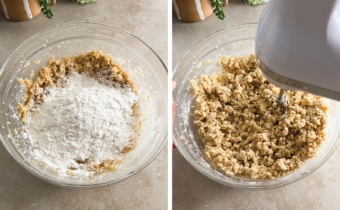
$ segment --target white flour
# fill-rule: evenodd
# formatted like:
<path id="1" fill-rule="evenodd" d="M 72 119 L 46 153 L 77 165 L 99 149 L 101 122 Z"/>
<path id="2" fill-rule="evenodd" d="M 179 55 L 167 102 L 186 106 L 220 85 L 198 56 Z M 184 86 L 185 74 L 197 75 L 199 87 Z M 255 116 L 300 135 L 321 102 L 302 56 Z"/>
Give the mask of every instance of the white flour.
<path id="1" fill-rule="evenodd" d="M 37 106 L 35 110 L 28 115 L 27 120 L 27 128 L 28 134 L 38 155 L 47 163 L 62 173 L 65 173 L 70 167 L 78 169 L 71 171 L 79 175 L 89 175 L 88 168 L 94 163 L 100 163 L 107 159 L 116 160 L 120 160 L 124 157 L 123 151 L 125 146 L 131 145 L 130 140 L 137 137 L 136 131 L 138 119 L 133 113 L 132 106 L 138 100 L 138 96 L 131 91 L 130 87 L 114 87 L 111 85 L 103 84 L 92 78 L 86 75 L 81 75 L 77 73 L 72 73 L 66 81 L 64 88 L 50 88 L 44 103 Z M 85 164 L 79 164 L 74 160 L 87 160 Z"/>

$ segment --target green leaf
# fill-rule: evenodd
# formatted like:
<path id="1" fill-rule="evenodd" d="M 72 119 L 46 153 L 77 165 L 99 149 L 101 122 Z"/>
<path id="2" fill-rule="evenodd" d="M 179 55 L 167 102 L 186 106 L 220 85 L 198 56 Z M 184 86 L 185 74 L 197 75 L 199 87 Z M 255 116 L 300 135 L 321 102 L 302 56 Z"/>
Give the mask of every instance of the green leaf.
<path id="1" fill-rule="evenodd" d="M 47 6 L 51 5 L 51 0 L 39 0 L 39 3 L 42 8 L 41 7 L 41 11 L 47 18 L 51 19 L 53 17 L 53 13 L 51 9 Z M 96 4 L 96 1 L 94 0 L 73 0 L 74 4 L 86 5 L 87 4 Z M 219 1 L 217 0 L 211 0 L 214 1 Z"/>
<path id="2" fill-rule="evenodd" d="M 211 4 L 214 9 L 213 12 L 220 20 L 224 20 L 225 19 L 225 15 L 224 10 L 219 7 L 223 6 L 223 1 L 221 0 L 210 0 Z"/>
<path id="3" fill-rule="evenodd" d="M 51 19 L 53 16 L 53 14 L 50 8 L 47 7 L 51 4 L 51 0 L 39 0 L 39 3 L 42 8 L 41 11 L 47 18 Z"/>
<path id="4" fill-rule="evenodd" d="M 262 0 L 247 0 L 248 5 L 259 5 L 266 4 L 266 2 Z"/>
<path id="5" fill-rule="evenodd" d="M 73 0 L 74 4 L 86 5 L 87 4 L 96 4 L 96 1 L 94 0 Z"/>

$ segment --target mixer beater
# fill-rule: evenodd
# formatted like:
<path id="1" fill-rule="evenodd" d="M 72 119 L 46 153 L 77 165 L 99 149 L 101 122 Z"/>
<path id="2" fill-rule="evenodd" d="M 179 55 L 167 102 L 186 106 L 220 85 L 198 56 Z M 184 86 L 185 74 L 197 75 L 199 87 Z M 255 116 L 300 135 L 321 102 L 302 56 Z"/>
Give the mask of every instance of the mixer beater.
<path id="1" fill-rule="evenodd" d="M 271 100 L 272 98 L 276 99 L 273 101 L 273 105 L 268 111 L 265 115 L 265 117 L 267 117 L 273 113 L 273 112 L 276 108 L 280 108 L 283 114 L 281 118 L 279 119 L 285 118 L 286 116 L 287 111 L 289 107 L 289 103 L 288 102 L 287 97 L 284 93 L 285 90 L 281 88 L 278 96 L 271 95 L 267 100 L 267 102 Z"/>

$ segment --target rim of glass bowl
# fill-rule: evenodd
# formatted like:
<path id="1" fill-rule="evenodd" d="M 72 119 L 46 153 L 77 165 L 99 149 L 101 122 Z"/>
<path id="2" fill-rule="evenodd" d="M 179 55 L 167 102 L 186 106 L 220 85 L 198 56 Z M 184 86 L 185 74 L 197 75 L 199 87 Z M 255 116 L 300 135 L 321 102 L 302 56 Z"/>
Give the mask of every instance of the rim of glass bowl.
<path id="1" fill-rule="evenodd" d="M 325 163 L 334 152 L 339 145 L 340 141 L 338 140 L 335 145 L 330 151 L 319 163 L 312 167 L 312 168 L 295 179 L 283 181 L 282 183 L 273 184 L 263 184 L 264 182 L 260 183 L 263 185 L 249 185 L 246 183 L 232 183 L 218 177 L 207 172 L 199 165 L 191 157 L 185 153 L 185 145 L 179 141 L 180 137 L 181 136 L 177 136 L 176 132 L 173 132 L 173 139 L 176 146 L 178 150 L 181 154 L 186 160 L 192 166 L 202 174 L 214 181 L 219 183 L 228 187 L 236 188 L 251 189 L 265 189 L 276 188 L 284 186 L 290 184 L 299 180 L 305 177 L 313 172 Z M 232 26 L 216 31 L 200 40 L 197 44 L 186 52 L 175 67 L 172 75 L 174 82 L 178 78 L 185 74 L 185 71 L 178 69 L 183 60 L 194 50 L 198 47 L 203 44 L 211 38 L 212 38 L 217 34 L 219 34 L 229 30 L 239 28 L 253 26 L 251 27 L 257 26 L 257 23 L 248 23 L 242 24 Z M 181 86 L 178 82 L 177 84 L 180 85 L 176 87 L 176 89 Z M 176 99 L 174 96 L 174 100 L 176 103 Z M 175 118 L 177 118 L 175 114 Z M 210 165 L 209 161 L 207 161 Z M 173 95 L 176 96 L 177 94 Z"/>
<path id="2" fill-rule="evenodd" d="M 157 157 L 164 147 L 167 142 L 168 131 L 166 131 L 164 135 L 160 138 L 162 142 L 156 152 L 151 156 L 150 160 L 145 162 L 145 163 L 135 170 L 115 180 L 97 184 L 93 183 L 85 184 L 84 183 L 80 184 L 61 183 L 60 181 L 56 181 L 42 174 L 37 170 L 28 166 L 28 165 L 24 163 L 16 153 L 12 154 L 12 153 L 4 138 L 0 132 L 0 139 L 2 143 L 11 157 L 15 159 L 18 164 L 20 165 L 33 175 L 51 184 L 63 187 L 82 188 L 97 188 L 106 186 L 114 184 L 124 180 L 139 172 L 147 166 Z M 105 27 L 109 27 L 124 33 L 127 35 L 132 37 L 136 39 L 146 46 L 156 57 L 160 63 L 164 67 L 164 71 L 167 73 L 168 71 L 166 66 L 162 60 L 156 52 L 147 44 L 142 40 L 130 32 L 120 28 L 107 24 L 100 23 L 88 21 L 83 21 L 79 22 L 73 22 L 56 25 L 41 31 L 35 34 L 29 38 L 17 47 L 5 62 L 0 70 L 0 83 L 3 76 L 5 68 L 7 64 L 16 53 L 27 43 L 38 36 L 46 32 L 60 27 L 81 24 L 85 24 L 100 25 Z"/>

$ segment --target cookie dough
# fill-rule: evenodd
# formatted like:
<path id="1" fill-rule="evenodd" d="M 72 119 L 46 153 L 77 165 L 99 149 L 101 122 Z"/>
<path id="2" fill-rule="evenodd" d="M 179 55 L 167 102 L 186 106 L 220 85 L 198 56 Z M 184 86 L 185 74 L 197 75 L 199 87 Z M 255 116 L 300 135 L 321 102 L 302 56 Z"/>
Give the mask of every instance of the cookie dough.
<path id="1" fill-rule="evenodd" d="M 271 95 L 277 96 L 280 90 L 265 79 L 257 65 L 255 55 L 247 57 L 222 57 L 218 64 L 224 69 L 219 74 L 201 75 L 199 81 L 191 81 L 196 102 L 194 115 L 195 119 L 194 123 L 199 127 L 198 133 L 205 145 L 205 156 L 216 168 L 224 171 L 227 176 L 243 175 L 253 179 L 275 179 L 301 167 L 307 160 L 316 156 L 326 136 L 325 130 L 328 108 L 321 97 L 298 91 L 285 91 L 289 103 L 289 107 L 285 115 L 279 106 L 274 106 L 275 100 Z M 272 113 L 267 112 L 272 107 Z"/>

